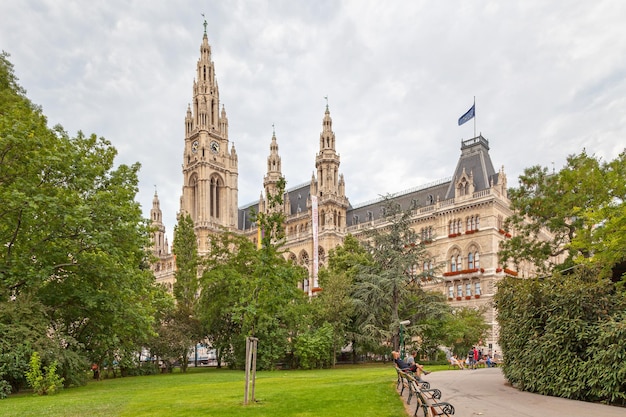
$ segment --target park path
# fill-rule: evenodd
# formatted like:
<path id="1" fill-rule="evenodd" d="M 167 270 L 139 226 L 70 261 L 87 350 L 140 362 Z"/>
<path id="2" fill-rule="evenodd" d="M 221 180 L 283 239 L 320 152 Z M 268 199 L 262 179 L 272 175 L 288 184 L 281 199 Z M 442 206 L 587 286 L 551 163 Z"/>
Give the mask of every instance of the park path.
<path id="1" fill-rule="evenodd" d="M 584 417 L 590 416 L 605 417 L 626 417 L 626 408 L 566 399 L 519 391 L 508 384 L 499 368 L 483 368 L 475 370 L 454 370 L 435 372 L 423 378 L 431 383 L 431 388 L 439 388 L 442 392 L 442 400 L 451 403 L 455 408 L 455 417 L 470 417 L 474 416 L 497 417 Z M 413 400 L 407 411 L 410 416 L 414 414 L 416 401 Z M 404 400 L 406 401 L 406 389 Z"/>

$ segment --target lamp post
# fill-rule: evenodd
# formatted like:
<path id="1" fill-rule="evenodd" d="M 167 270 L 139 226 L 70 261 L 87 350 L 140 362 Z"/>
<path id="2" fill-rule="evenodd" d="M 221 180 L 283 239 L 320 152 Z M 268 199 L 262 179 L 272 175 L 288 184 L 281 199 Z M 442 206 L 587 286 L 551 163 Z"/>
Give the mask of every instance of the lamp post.
<path id="1" fill-rule="evenodd" d="M 404 347 L 404 343 L 403 332 L 404 326 L 408 325 L 410 324 L 410 320 L 404 320 L 399 323 L 400 325 L 400 352 L 401 358 L 403 361 L 405 356 Z"/>

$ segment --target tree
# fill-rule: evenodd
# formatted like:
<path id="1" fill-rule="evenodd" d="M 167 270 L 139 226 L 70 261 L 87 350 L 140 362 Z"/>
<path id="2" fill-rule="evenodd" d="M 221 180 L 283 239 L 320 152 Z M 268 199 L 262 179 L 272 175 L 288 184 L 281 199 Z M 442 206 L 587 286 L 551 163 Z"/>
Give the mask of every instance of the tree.
<path id="1" fill-rule="evenodd" d="M 360 328 L 365 341 L 373 349 L 388 340 L 396 351 L 399 346 L 399 323 L 406 318 L 400 316 L 402 306 L 412 294 L 416 294 L 420 289 L 420 279 L 426 273 L 417 271 L 417 267 L 429 259 L 424 247 L 417 235 L 410 227 L 410 212 L 401 210 L 398 204 L 388 196 L 385 201 L 385 216 L 388 226 L 369 230 L 366 236 L 368 240 L 365 243 L 367 250 L 372 255 L 373 265 L 360 269 L 357 275 L 355 289 L 353 295 L 360 320 Z"/>
<path id="2" fill-rule="evenodd" d="M 589 256 L 578 256 L 574 257 L 575 262 L 594 266 L 600 269 L 602 276 L 611 276 L 615 283 L 620 279 L 620 274 L 615 272 L 620 270 L 624 273 L 626 258 L 626 180 L 626 151 L 623 151 L 615 160 L 602 164 L 601 186 L 606 189 L 606 200 L 597 202 L 587 207 L 582 211 L 581 216 L 586 225 L 593 225 L 583 230 L 574 237 L 571 247 L 576 253 L 588 253 Z M 621 275 L 622 284 L 625 278 Z M 621 265 L 621 269 L 615 268 Z"/>
<path id="3" fill-rule="evenodd" d="M 547 168 L 537 166 L 526 169 L 520 179 L 520 187 L 509 191 L 513 213 L 506 221 L 505 227 L 516 231 L 515 235 L 502 243 L 498 256 L 502 263 L 512 262 L 517 265 L 524 261 L 530 262 L 541 273 L 550 273 L 557 265 L 554 260 L 561 255 L 567 258 L 560 268 L 564 269 L 576 263 L 595 262 L 593 258 L 611 268 L 616 263 L 624 260 L 623 234 L 619 233 L 624 225 L 624 200 L 625 196 L 623 176 L 626 170 L 624 153 L 613 162 L 603 163 L 597 158 L 588 156 L 584 150 L 581 154 L 568 156 L 565 168 L 556 173 L 549 173 Z M 616 228 L 599 227 L 608 224 Z"/>
<path id="4" fill-rule="evenodd" d="M 169 338 L 174 344 L 174 351 L 179 352 L 180 365 L 183 372 L 187 370 L 189 349 L 203 338 L 202 328 L 197 316 L 199 289 L 199 259 L 193 220 L 189 214 L 180 215 L 178 223 L 175 229 L 175 237 L 173 247 L 173 252 L 176 258 L 176 270 L 175 275 L 176 279 L 173 290 L 176 301 L 176 308 L 172 315 L 167 317 L 165 327 L 173 326 L 178 327 L 166 329 L 162 326 L 161 331 L 174 336 Z M 185 349 L 181 349 L 180 346 L 187 344 Z"/>
<path id="5" fill-rule="evenodd" d="M 66 384 L 81 380 L 83 357 L 99 363 L 121 349 L 139 348 L 151 332 L 153 311 L 150 296 L 154 278 L 148 267 L 148 227 L 135 197 L 137 192 L 139 164 L 114 166 L 116 151 L 106 139 L 80 132 L 72 138 L 60 126 L 50 129 L 41 110 L 27 99 L 14 74 L 6 53 L 0 55 L 0 156 L 0 238 L 4 243 L 0 252 L 0 302 L 10 310 L 9 305 L 30 297 L 33 305 L 42 305 L 41 313 L 46 323 L 45 334 L 54 345 L 54 354 L 59 356 L 59 371 L 64 376 Z M 13 324 L 8 329 L 9 335 L 18 334 L 23 330 Z M 37 340 L 24 340 L 20 350 L 30 342 L 31 347 L 37 344 Z"/>
<path id="6" fill-rule="evenodd" d="M 452 351 L 460 357 L 465 356 L 472 347 L 477 345 L 484 337 L 489 326 L 485 321 L 483 311 L 470 308 L 460 308 L 452 310 L 450 318 L 446 321 L 442 327 L 443 332 L 442 339 L 445 341 L 445 345 L 451 347 Z"/>
<path id="7" fill-rule="evenodd" d="M 355 303 L 352 295 L 355 283 L 355 278 L 361 268 L 373 266 L 373 260 L 362 244 L 353 235 L 347 235 L 342 244 L 330 250 L 328 260 L 328 266 L 319 271 L 319 281 L 323 290 L 311 300 L 311 306 L 315 310 L 314 317 L 315 324 L 319 328 L 325 325 L 330 325 L 332 329 L 333 366 L 338 352 L 341 348 L 350 345 L 353 355 L 352 361 L 356 361 L 356 351 L 359 345 L 358 319 L 356 316 Z"/>
<path id="8" fill-rule="evenodd" d="M 276 194 L 268 194 L 268 212 L 256 214 L 253 220 L 264 231 L 260 248 L 256 249 L 249 240 L 228 234 L 210 239 L 210 249 L 205 269 L 202 276 L 201 303 L 202 318 L 208 323 L 209 337 L 227 358 L 230 367 L 243 367 L 245 359 L 245 337 L 252 336 L 259 338 L 257 366 L 262 369 L 270 369 L 275 362 L 282 361 L 289 354 L 291 331 L 296 327 L 297 319 L 293 313 L 305 300 L 305 294 L 297 288 L 297 283 L 305 277 L 306 271 L 286 260 L 281 250 L 281 244 L 284 237 L 284 213 L 280 210 L 285 183 L 283 179 L 277 185 Z"/>
<path id="9" fill-rule="evenodd" d="M 173 245 L 173 252 L 176 258 L 176 270 L 175 275 L 176 279 L 173 290 L 179 309 L 192 313 L 195 309 L 199 288 L 198 272 L 199 262 L 198 252 L 194 227 L 194 222 L 189 214 L 181 215 L 175 228 L 175 237 Z"/>

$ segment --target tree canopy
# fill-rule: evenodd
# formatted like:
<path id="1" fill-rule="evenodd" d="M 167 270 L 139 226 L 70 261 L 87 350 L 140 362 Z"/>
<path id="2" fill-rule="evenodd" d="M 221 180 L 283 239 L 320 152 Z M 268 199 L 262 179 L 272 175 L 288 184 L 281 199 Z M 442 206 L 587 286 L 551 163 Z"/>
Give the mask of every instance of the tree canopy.
<path id="1" fill-rule="evenodd" d="M 607 162 L 583 152 L 569 156 L 565 167 L 558 172 L 549 172 L 547 168 L 536 166 L 526 169 L 520 177 L 520 186 L 509 191 L 513 213 L 506 221 L 506 227 L 516 231 L 515 235 L 501 244 L 499 255 L 500 261 L 505 264 L 509 262 L 517 264 L 525 260 L 536 266 L 540 273 L 549 273 L 559 264 L 561 269 L 580 263 L 601 265 L 603 273 L 609 275 L 614 266 L 626 260 L 626 242 L 624 236 L 626 224 L 626 188 L 624 179 L 626 172 L 626 152 L 622 152 L 615 160 Z M 567 258 L 561 264 L 558 256 Z"/>
<path id="2" fill-rule="evenodd" d="M 153 290 L 153 276 L 148 267 L 147 247 L 149 240 L 147 223 L 135 198 L 138 188 L 139 164 L 114 166 L 116 151 L 109 141 L 94 134 L 87 136 L 80 132 L 72 138 L 59 126 L 48 128 L 47 121 L 40 108 L 30 102 L 18 84 L 7 54 L 3 53 L 0 57 L 0 233 L 3 244 L 0 250 L 0 310 L 17 311 L 11 305 L 27 302 L 40 317 L 31 317 L 33 323 L 45 323 L 46 340 L 39 335 L 22 341 L 15 349 L 41 349 L 43 340 L 56 345 L 56 354 L 77 353 L 81 358 L 99 363 L 113 359 L 113 353 L 136 348 L 151 334 L 153 311 L 151 300 Z M 81 364 L 69 357 L 59 360 L 59 372 L 77 374 Z M 26 333 L 6 321 L 8 336 Z M 73 377 L 63 375 L 66 384 L 78 381 Z M 42 353 L 43 363 L 51 363 L 52 359 Z"/>

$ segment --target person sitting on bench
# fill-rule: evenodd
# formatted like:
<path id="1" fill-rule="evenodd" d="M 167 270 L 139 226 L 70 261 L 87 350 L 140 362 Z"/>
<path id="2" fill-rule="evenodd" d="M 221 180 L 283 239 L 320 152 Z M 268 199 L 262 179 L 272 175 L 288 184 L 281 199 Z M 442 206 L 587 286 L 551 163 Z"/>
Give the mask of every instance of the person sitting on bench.
<path id="1" fill-rule="evenodd" d="M 396 351 L 392 351 L 392 356 L 395 363 L 398 368 L 403 371 L 408 371 L 412 372 L 416 374 L 418 380 L 419 380 L 422 372 L 427 376 L 431 371 L 425 371 L 422 366 L 416 362 L 411 365 L 408 364 L 400 358 L 400 354 Z"/>

